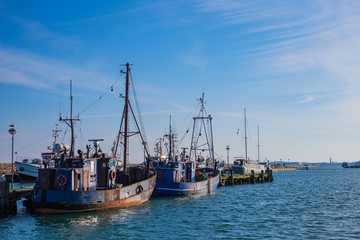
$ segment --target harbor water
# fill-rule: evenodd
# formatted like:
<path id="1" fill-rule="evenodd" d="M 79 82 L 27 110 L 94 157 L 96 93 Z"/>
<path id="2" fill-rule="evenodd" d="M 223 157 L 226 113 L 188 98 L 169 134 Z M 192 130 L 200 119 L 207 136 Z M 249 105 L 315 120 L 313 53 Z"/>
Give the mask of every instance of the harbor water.
<path id="1" fill-rule="evenodd" d="M 46 216 L 31 216 L 20 206 L 19 215 L 0 218 L 0 233 L 1 239 L 161 239 L 230 239 L 360 239 L 360 169 L 345 169 L 337 167 L 327 167 L 291 172 L 280 172 L 274 173 L 274 183 L 241 185 L 218 188 L 216 192 L 210 195 L 183 197 L 175 197 L 153 198 L 147 203 L 133 207 L 95 212 Z"/>

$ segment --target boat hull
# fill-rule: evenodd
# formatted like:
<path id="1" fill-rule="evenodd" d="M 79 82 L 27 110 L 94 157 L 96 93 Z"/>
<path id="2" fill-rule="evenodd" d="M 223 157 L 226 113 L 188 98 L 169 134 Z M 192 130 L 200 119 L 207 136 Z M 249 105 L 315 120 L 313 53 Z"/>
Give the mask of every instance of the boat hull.
<path id="1" fill-rule="evenodd" d="M 125 207 L 143 203 L 149 200 L 155 186 L 156 174 L 148 179 L 127 186 L 114 189 L 87 191 L 72 191 L 50 190 L 40 190 L 35 191 L 34 196 L 33 203 L 36 213 L 41 214 L 47 214 L 66 213 L 77 212 L 92 211 L 112 208 Z"/>
<path id="2" fill-rule="evenodd" d="M 37 179 L 37 177 L 30 176 L 25 174 L 19 173 L 20 181 L 22 183 L 35 183 Z"/>
<path id="3" fill-rule="evenodd" d="M 152 196 L 156 197 L 159 196 L 172 196 L 193 195 L 211 193 L 215 191 L 219 183 L 220 179 L 220 174 L 218 173 L 215 177 L 209 178 L 203 181 L 191 182 L 174 182 L 157 180 L 155 188 Z"/>
<path id="4" fill-rule="evenodd" d="M 37 180 L 39 168 L 41 168 L 40 166 L 36 164 L 26 163 L 22 163 L 16 162 L 15 164 L 18 172 L 20 176 L 21 182 L 24 183 L 34 182 Z"/>
<path id="5" fill-rule="evenodd" d="M 360 162 L 356 162 L 352 163 L 343 162 L 342 165 L 343 168 L 360 168 Z"/>

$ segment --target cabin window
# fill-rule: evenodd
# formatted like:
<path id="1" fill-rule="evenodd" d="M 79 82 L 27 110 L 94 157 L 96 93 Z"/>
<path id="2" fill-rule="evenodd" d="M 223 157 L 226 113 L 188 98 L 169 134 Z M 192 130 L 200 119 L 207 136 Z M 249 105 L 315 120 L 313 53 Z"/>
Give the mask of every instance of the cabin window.
<path id="1" fill-rule="evenodd" d="M 92 160 L 90 165 L 91 169 L 90 170 L 91 172 L 95 172 L 95 162 Z"/>

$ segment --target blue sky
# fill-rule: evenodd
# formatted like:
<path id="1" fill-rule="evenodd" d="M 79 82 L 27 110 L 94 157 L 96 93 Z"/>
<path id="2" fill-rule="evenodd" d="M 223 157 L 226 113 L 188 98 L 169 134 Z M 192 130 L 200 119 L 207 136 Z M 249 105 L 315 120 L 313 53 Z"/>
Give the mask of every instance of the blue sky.
<path id="1" fill-rule="evenodd" d="M 120 65 L 129 62 L 134 64 L 132 70 L 150 149 L 157 139 L 166 133 L 170 113 L 180 139 L 189 126 L 197 105 L 196 100 L 205 92 L 207 112 L 213 116 L 215 151 L 219 157 L 226 158 L 226 146 L 230 145 L 230 157 L 244 155 L 244 146 L 243 108 L 247 109 L 250 158 L 256 159 L 256 124 L 260 125 L 261 158 L 273 160 L 318 162 L 328 161 L 331 156 L 337 162 L 359 160 L 360 112 L 360 90 L 360 1 L 222 1 L 218 0 L 194 1 L 109 1 L 102 3 L 95 1 L 0 1 L 0 111 L 0 148 L 2 155 L 0 162 L 11 162 L 11 137 L 8 131 L 8 125 L 14 123 L 19 132 L 15 137 L 15 149 L 20 157 L 39 157 L 51 143 L 51 131 L 58 122 L 59 112 L 64 116 L 69 113 L 69 80 L 73 79 L 74 112 L 81 112 L 104 93 L 115 82 L 114 91 L 108 93 L 98 102 L 79 116 L 83 119 L 78 125 L 76 149 L 83 148 L 89 138 L 104 138 L 103 151 L 109 151 L 117 132 L 123 103 L 118 96 L 123 92 L 124 78 L 119 76 Z M 186 147 L 190 145 L 190 137 L 185 135 L 182 145 Z M 140 162 L 139 157 L 133 147 L 133 162 Z M 59 126 L 65 133 L 66 127 L 63 122 Z M 60 139 L 69 142 L 68 134 Z"/>

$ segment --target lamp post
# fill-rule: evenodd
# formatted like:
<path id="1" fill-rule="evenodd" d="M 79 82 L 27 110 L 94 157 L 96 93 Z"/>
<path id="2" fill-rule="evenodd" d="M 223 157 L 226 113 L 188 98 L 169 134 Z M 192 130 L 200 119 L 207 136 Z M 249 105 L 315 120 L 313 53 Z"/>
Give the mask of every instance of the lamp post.
<path id="1" fill-rule="evenodd" d="M 226 148 L 227 152 L 227 157 L 228 167 L 229 169 L 229 152 L 230 148 L 228 144 Z"/>
<path id="2" fill-rule="evenodd" d="M 13 163 L 14 147 L 14 136 L 17 132 L 18 131 L 14 128 L 15 126 L 15 124 L 9 125 L 11 128 L 9 130 L 9 132 L 12 136 L 12 157 L 11 172 L 11 190 L 13 190 L 13 177 L 14 173 L 13 172 Z"/>

